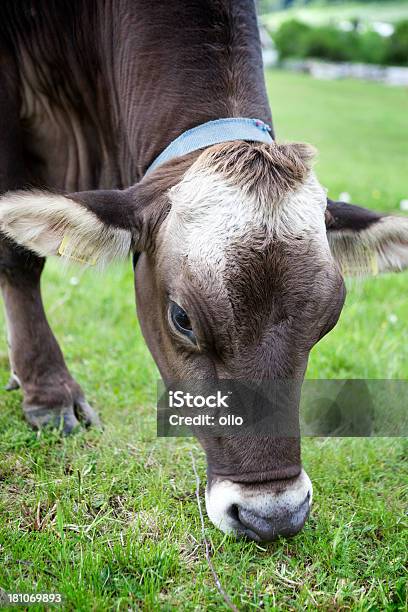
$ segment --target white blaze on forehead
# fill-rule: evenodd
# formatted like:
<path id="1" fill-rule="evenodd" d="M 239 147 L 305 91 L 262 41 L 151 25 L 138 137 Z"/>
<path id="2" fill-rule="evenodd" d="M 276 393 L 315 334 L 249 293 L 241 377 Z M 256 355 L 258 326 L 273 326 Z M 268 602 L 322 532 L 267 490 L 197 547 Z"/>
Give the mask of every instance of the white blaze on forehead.
<path id="1" fill-rule="evenodd" d="M 326 193 L 317 180 L 314 174 L 311 170 L 305 181 L 295 190 L 286 193 L 279 202 L 269 201 L 267 195 L 261 191 L 248 193 L 245 189 L 228 181 L 222 174 L 213 171 L 207 167 L 201 169 L 195 164 L 186 174 L 181 182 L 170 190 L 171 209 L 164 228 L 164 238 L 171 251 L 183 255 L 188 255 L 188 259 L 191 264 L 202 262 L 220 271 L 225 265 L 225 249 L 233 244 L 239 249 L 240 244 L 251 244 L 251 236 L 265 234 L 265 242 L 274 235 L 287 242 L 294 237 L 312 238 L 322 243 L 323 252 L 329 252 L 324 221 L 324 212 L 326 205 Z"/>

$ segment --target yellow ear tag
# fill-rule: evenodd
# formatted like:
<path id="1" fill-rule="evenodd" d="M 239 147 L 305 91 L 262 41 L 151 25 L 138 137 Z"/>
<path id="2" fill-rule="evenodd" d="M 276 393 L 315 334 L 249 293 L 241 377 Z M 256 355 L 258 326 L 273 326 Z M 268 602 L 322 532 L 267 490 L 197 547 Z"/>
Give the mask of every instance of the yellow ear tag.
<path id="1" fill-rule="evenodd" d="M 97 260 L 96 256 L 92 256 L 88 253 L 69 250 L 68 247 L 70 243 L 70 239 L 69 236 L 65 235 L 58 249 L 58 253 L 61 257 L 65 257 L 79 263 L 86 264 L 93 266 L 96 264 Z"/>
<path id="2" fill-rule="evenodd" d="M 375 276 L 379 274 L 379 270 L 377 254 L 374 252 L 370 262 L 371 264 L 371 270 L 370 270 L 372 275 Z"/>

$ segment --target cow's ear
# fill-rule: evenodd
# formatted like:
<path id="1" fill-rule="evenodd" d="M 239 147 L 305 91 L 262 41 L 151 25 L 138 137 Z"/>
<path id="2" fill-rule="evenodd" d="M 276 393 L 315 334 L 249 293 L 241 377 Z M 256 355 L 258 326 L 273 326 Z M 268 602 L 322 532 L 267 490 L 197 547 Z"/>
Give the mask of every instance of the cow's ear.
<path id="1" fill-rule="evenodd" d="M 388 215 L 383 215 L 361 207 L 341 202 L 336 202 L 328 199 L 326 214 L 326 223 L 328 240 L 333 255 L 345 275 L 363 275 L 376 274 L 381 272 L 400 271 L 408 267 L 408 217 L 403 217 Z"/>
<path id="2" fill-rule="evenodd" d="M 15 242 L 42 256 L 59 255 L 78 262 L 103 265 L 114 259 L 126 257 L 130 250 L 143 250 L 148 237 L 148 224 L 154 208 L 153 193 L 149 186 L 140 183 L 126 190 L 103 190 L 79 192 L 65 195 L 36 191 L 8 192 L 0 198 L 0 230 Z"/>

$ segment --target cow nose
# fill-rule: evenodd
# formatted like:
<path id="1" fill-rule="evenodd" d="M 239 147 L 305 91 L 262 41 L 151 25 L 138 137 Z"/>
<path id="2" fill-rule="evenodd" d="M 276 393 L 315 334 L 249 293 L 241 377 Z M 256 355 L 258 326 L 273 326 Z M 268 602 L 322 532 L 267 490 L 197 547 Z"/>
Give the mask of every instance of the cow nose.
<path id="1" fill-rule="evenodd" d="M 231 509 L 231 514 L 239 524 L 238 531 L 248 538 L 257 542 L 269 542 L 275 540 L 278 536 L 291 537 L 298 533 L 304 525 L 308 517 L 310 509 L 310 492 L 308 492 L 304 500 L 296 509 L 289 512 L 283 508 L 278 512 L 271 516 L 265 517 L 261 516 L 250 510 L 240 506 L 233 506 Z"/>

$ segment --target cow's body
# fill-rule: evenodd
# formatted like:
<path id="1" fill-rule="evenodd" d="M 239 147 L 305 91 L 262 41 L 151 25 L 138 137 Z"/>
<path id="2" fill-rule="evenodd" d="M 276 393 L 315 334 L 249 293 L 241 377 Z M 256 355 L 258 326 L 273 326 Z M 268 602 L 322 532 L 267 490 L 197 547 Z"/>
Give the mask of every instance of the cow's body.
<path id="1" fill-rule="evenodd" d="M 230 1 L 158 2 L 121 0 L 36 2 L 31 0 L 2 3 L 0 12 L 0 192 L 31 187 L 65 192 L 126 187 L 140 180 L 149 164 L 171 140 L 187 129 L 204 121 L 225 116 L 257 116 L 269 122 L 270 113 L 265 90 L 254 6 L 252 0 Z M 43 260 L 3 243 L 1 259 L 5 281 L 2 286 L 10 321 L 8 326 L 13 374 L 12 387 L 22 383 L 27 417 L 34 422 L 42 419 L 31 419 L 29 406 L 50 406 L 71 403 L 68 396 L 80 393 L 67 371 L 60 351 L 45 319 L 39 289 Z M 24 317 L 37 320 L 37 330 L 13 323 L 22 316 L 10 314 L 17 310 L 25 312 Z M 32 310 L 18 304 L 29 301 Z M 27 282 L 32 299 L 27 301 Z M 60 388 L 69 388 L 68 395 Z M 34 372 L 37 362 L 40 372 Z"/>
<path id="2" fill-rule="evenodd" d="M 23 387 L 25 417 L 34 427 L 61 420 L 67 433 L 78 425 L 78 418 L 89 424 L 99 421 L 67 369 L 57 342 L 47 322 L 41 300 L 40 278 L 46 256 L 60 253 L 104 261 L 131 253 L 139 255 L 135 271 L 138 312 L 142 330 L 164 380 L 231 379 L 303 379 L 311 347 L 336 324 L 344 299 L 344 283 L 332 253 L 343 263 L 351 252 L 353 266 L 367 268 L 375 261 L 378 270 L 398 270 L 408 265 L 408 227 L 406 222 L 328 201 L 311 168 L 311 147 L 235 140 L 197 150 L 167 162 L 144 177 L 147 168 L 171 141 L 190 128 L 221 118 L 246 117 L 272 123 L 264 81 L 255 10 L 253 0 L 57 0 L 51 1 L 9 0 L 0 5 L 0 195 L 0 227 L 4 236 L 0 244 L 0 280 L 6 308 L 12 377 L 9 388 Z M 239 440 L 233 436 L 201 440 L 208 459 L 207 511 L 218 527 L 262 541 L 296 533 L 306 521 L 311 501 L 311 482 L 301 467 L 298 437 L 275 438 L 267 433 Z M 332 238 L 330 251 L 325 224 Z M 291 407 L 297 415 L 298 398 Z"/>
<path id="3" fill-rule="evenodd" d="M 219 117 L 257 117 L 270 123 L 271 119 L 264 83 L 255 12 L 252 0 L 225 1 L 163 2 L 108 0 L 93 2 L 59 0 L 47 3 L 22 0 L 3 4 L 0 10 L 3 76 L 19 116 L 20 135 L 27 176 L 18 186 L 22 187 L 26 183 L 66 191 L 127 187 L 141 179 L 149 164 L 173 139 L 191 127 Z"/>

